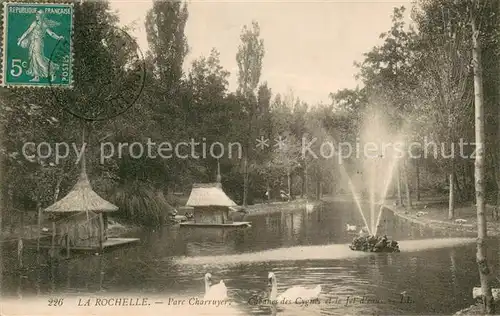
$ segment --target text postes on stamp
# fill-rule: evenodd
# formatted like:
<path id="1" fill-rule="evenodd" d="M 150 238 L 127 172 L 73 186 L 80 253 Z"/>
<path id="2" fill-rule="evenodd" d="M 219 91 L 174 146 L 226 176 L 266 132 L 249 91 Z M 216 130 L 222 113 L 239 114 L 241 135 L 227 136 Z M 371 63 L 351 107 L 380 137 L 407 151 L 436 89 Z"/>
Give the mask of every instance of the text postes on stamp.
<path id="1" fill-rule="evenodd" d="M 3 28 L 4 32 L 2 74 L 2 86 L 21 87 L 47 87 L 54 86 L 71 88 L 73 84 L 73 74 L 72 70 L 73 62 L 72 54 L 73 4 L 35 3 L 12 3 L 6 2 L 4 6 L 4 23 Z M 61 42 L 65 42 L 65 46 L 71 47 L 63 53 L 55 55 L 51 53 L 59 46 Z"/>

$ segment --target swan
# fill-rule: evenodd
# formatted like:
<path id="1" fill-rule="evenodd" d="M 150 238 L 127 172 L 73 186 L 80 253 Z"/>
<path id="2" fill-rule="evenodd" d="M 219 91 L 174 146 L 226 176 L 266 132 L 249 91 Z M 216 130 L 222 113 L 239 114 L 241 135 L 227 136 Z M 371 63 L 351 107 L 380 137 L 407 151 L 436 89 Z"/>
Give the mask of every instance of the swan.
<path id="1" fill-rule="evenodd" d="M 273 272 L 269 272 L 268 277 L 269 284 L 271 288 L 270 296 L 269 297 L 270 301 L 278 301 L 285 300 L 293 302 L 300 298 L 303 301 L 310 300 L 318 298 L 321 291 L 321 285 L 316 286 L 315 288 L 309 289 L 302 286 L 295 286 L 286 290 L 286 291 L 278 295 L 276 276 Z"/>
<path id="2" fill-rule="evenodd" d="M 356 231 L 357 227 L 356 229 L 356 225 L 352 225 L 346 224 L 346 230 L 349 231 Z"/>
<path id="3" fill-rule="evenodd" d="M 227 299 L 227 288 L 225 285 L 224 281 L 222 280 L 217 284 L 211 286 L 212 276 L 210 273 L 206 273 L 204 278 L 205 284 L 205 294 L 204 299 L 207 300 L 222 300 Z"/>
<path id="4" fill-rule="evenodd" d="M 455 219 L 455 223 L 461 224 L 461 225 L 466 223 L 468 221 L 464 219 Z"/>
<path id="5" fill-rule="evenodd" d="M 361 236 L 369 236 L 369 231 L 367 227 L 366 226 L 362 228 L 361 229 L 358 234 Z"/>
<path id="6" fill-rule="evenodd" d="M 311 203 L 306 203 L 306 211 L 308 212 L 312 212 L 314 209 L 314 205 Z"/>

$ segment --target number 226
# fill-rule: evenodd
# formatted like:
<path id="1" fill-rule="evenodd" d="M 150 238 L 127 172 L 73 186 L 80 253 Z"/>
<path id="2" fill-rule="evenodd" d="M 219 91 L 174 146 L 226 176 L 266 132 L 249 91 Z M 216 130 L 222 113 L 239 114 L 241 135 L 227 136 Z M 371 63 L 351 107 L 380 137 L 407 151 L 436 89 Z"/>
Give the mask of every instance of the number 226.
<path id="1" fill-rule="evenodd" d="M 65 299 L 61 298 L 55 298 L 53 299 L 49 299 L 48 302 L 48 306 L 62 306 L 63 304 L 63 300 Z"/>

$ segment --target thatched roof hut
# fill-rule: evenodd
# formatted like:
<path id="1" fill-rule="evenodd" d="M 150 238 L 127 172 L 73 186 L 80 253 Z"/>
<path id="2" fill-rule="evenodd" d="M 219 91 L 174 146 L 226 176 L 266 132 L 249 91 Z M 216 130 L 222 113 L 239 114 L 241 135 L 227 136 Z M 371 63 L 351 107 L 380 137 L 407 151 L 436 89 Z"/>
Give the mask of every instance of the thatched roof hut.
<path id="1" fill-rule="evenodd" d="M 57 221 L 56 232 L 57 236 L 68 236 L 69 240 L 66 241 L 64 238 L 59 238 L 56 242 L 64 247 L 66 242 L 69 242 L 71 247 L 97 247 L 101 244 L 99 238 L 101 238 L 99 231 L 100 229 L 100 224 L 99 215 L 91 211 L 87 212 L 78 212 L 73 215 L 64 217 Z M 105 234 L 102 238 L 106 238 Z M 104 235 L 105 231 L 103 231 Z"/>
<path id="2" fill-rule="evenodd" d="M 69 193 L 64 197 L 44 210 L 45 212 L 56 213 L 89 212 L 87 211 L 100 212 L 111 212 L 119 210 L 117 206 L 105 200 L 96 193 L 92 188 L 84 167 L 77 182 Z"/>
<path id="3" fill-rule="evenodd" d="M 186 206 L 197 207 L 218 206 L 227 207 L 232 207 L 238 205 L 228 197 L 222 189 L 221 183 L 199 183 L 193 185 L 193 188 L 186 204 Z"/>
<path id="4" fill-rule="evenodd" d="M 102 242 L 107 239 L 107 217 L 104 212 L 110 212 L 117 211 L 118 207 L 99 196 L 92 188 L 87 175 L 85 165 L 85 158 L 82 156 L 82 169 L 78 181 L 67 195 L 52 205 L 44 209 L 44 212 L 50 213 L 55 216 L 56 224 L 58 226 L 56 230 L 59 237 L 58 243 L 65 243 L 68 248 L 78 246 L 85 246 L 102 247 Z M 65 241 L 62 239 L 66 237 Z"/>
<path id="5" fill-rule="evenodd" d="M 229 215 L 229 208 L 238 205 L 228 197 L 222 189 L 221 183 L 206 183 L 204 184 L 194 184 L 186 206 L 194 208 L 194 220 L 196 223 L 219 224 L 224 224 L 230 222 Z"/>

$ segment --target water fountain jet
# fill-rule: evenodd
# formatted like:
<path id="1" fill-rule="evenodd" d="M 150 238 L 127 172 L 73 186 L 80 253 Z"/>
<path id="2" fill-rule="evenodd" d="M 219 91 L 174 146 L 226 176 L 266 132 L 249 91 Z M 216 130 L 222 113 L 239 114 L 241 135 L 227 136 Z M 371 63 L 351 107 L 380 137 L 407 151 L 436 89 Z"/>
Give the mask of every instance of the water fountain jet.
<path id="1" fill-rule="evenodd" d="M 393 179 L 393 174 L 402 148 L 397 147 L 402 144 L 401 140 L 402 133 L 396 137 L 385 129 L 386 124 L 379 113 L 373 113 L 365 120 L 365 124 L 361 138 L 361 144 L 365 150 L 362 161 L 362 174 L 364 178 L 361 182 L 366 183 L 366 188 L 368 195 L 369 225 L 367 225 L 367 221 L 360 202 L 355 197 L 357 207 L 371 235 L 377 236 L 378 230 L 382 216 L 383 208 L 388 191 Z M 349 177 L 347 176 L 351 193 L 356 191 Z M 368 146 L 370 146 L 371 152 L 367 154 Z M 376 149 L 373 148 L 376 144 Z"/>
<path id="2" fill-rule="evenodd" d="M 348 186 L 351 193 L 356 204 L 358 210 L 363 220 L 365 226 L 368 230 L 368 232 L 371 236 L 372 232 L 372 231 L 364 214 L 359 195 L 358 194 L 352 181 L 352 180 L 348 174 L 346 169 L 342 161 L 342 156 L 341 153 L 339 157 L 340 165 L 339 163 L 342 176 L 346 178 L 347 180 Z"/>

